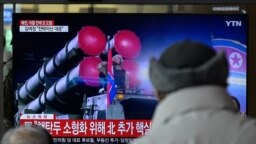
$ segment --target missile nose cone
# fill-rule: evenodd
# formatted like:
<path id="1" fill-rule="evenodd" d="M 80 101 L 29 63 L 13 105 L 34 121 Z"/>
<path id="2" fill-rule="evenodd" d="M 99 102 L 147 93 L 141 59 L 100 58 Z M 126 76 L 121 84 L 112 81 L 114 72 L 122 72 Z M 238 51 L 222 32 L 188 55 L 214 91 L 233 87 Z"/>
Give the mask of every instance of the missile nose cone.
<path id="1" fill-rule="evenodd" d="M 90 56 L 92 57 L 88 57 L 82 60 L 79 66 L 79 77 L 82 78 L 86 85 L 87 85 L 91 86 L 96 87 L 100 85 L 99 82 L 99 74 L 98 65 L 102 62 L 100 58 L 96 57 L 94 57 Z"/>
<path id="2" fill-rule="evenodd" d="M 141 49 L 141 45 L 139 37 L 133 32 L 128 30 L 121 30 L 115 35 L 114 40 L 114 45 L 118 53 L 124 57 L 125 58 L 136 58 L 140 53 Z"/>
<path id="3" fill-rule="evenodd" d="M 92 55 L 97 55 L 101 53 L 105 48 L 106 44 L 106 37 L 104 33 L 97 27 L 93 26 L 87 26 L 85 27 L 84 27 L 79 31 L 78 38 L 79 47 L 87 54 Z"/>

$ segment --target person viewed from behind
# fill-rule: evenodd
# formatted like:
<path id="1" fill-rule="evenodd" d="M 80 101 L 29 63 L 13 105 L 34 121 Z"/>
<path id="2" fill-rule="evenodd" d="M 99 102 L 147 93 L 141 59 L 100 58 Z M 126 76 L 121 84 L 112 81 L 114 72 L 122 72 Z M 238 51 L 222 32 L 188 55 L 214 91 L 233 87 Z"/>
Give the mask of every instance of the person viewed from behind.
<path id="1" fill-rule="evenodd" d="M 134 140 L 132 144 L 256 144 L 256 121 L 248 118 L 243 118 L 237 113 L 229 95 L 226 90 L 228 73 L 228 65 L 224 52 L 217 53 L 210 47 L 199 42 L 187 41 L 183 41 L 174 44 L 163 52 L 159 59 L 152 58 L 150 62 L 150 67 L 149 72 L 150 78 L 160 102 L 159 103 L 155 111 L 153 118 L 151 131 L 146 135 Z"/>
<path id="2" fill-rule="evenodd" d="M 4 109 L 5 107 L 4 112 L 3 127 L 4 131 L 6 131 L 12 127 L 13 127 L 12 121 L 14 121 L 13 117 L 14 113 L 14 107 L 13 103 L 14 99 L 13 94 L 13 69 L 12 58 L 13 60 L 12 52 L 9 51 L 5 49 L 6 43 L 5 36 L 3 36 L 3 42 L 4 46 L 3 55 L 3 70 L 2 68 L 3 74 L 3 91 Z"/>
<path id="3" fill-rule="evenodd" d="M 53 141 L 51 135 L 48 133 L 49 132 L 41 127 L 37 126 L 32 126 L 30 127 L 19 127 L 8 130 L 4 135 L 2 139 L 2 140 L 1 144 L 53 144 Z"/>

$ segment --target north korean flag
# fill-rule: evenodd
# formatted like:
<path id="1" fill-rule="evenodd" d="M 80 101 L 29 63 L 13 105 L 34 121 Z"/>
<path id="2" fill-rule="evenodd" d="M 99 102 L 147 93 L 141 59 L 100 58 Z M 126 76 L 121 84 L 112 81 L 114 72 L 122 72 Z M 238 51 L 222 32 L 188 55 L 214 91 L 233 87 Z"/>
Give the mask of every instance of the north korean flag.
<path id="1" fill-rule="evenodd" d="M 112 57 L 112 52 L 110 48 L 108 51 L 108 62 L 107 67 L 108 73 L 107 77 L 108 81 L 107 88 L 107 105 L 112 104 L 113 99 L 114 99 L 116 94 L 115 83 L 113 70 Z"/>
<path id="2" fill-rule="evenodd" d="M 246 45 L 240 43 L 240 42 L 233 40 L 227 39 L 223 39 L 217 38 L 219 39 L 212 39 L 212 44 L 213 48 L 217 51 L 225 51 L 228 60 L 229 66 L 230 71 L 234 73 L 246 74 L 246 61 L 247 63 L 246 54 Z"/>

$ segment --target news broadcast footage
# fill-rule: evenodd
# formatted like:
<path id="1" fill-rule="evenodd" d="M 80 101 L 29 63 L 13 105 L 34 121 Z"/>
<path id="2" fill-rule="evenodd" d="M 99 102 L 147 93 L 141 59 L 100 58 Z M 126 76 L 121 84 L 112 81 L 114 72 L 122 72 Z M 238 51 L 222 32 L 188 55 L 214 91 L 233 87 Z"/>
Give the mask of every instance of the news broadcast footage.
<path id="1" fill-rule="evenodd" d="M 247 15 L 241 15 L 163 14 L 26 14 L 14 13 L 13 18 L 13 42 L 14 92 L 16 112 L 15 116 L 15 125 L 29 125 L 36 124 L 44 127 L 51 132 L 55 143 L 129 143 L 132 139 L 148 133 L 152 127 L 151 120 L 158 102 L 148 76 L 149 60 L 153 57 L 158 58 L 163 51 L 174 43 L 185 39 L 201 42 L 213 48 L 218 52 L 224 50 L 229 63 L 228 93 L 240 100 L 240 113 L 246 113 L 246 88 L 247 34 Z"/>

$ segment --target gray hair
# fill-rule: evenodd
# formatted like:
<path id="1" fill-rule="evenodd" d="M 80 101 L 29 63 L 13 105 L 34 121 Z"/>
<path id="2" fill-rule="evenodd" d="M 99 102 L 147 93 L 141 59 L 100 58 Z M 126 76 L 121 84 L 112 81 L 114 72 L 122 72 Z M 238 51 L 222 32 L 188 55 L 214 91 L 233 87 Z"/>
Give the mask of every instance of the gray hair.
<path id="1" fill-rule="evenodd" d="M 43 129 L 42 127 L 36 126 L 31 126 L 29 127 L 19 127 L 8 130 L 4 135 L 2 139 L 2 140 L 1 144 L 51 144 L 53 143 L 51 135 L 49 134 L 47 130 Z"/>

